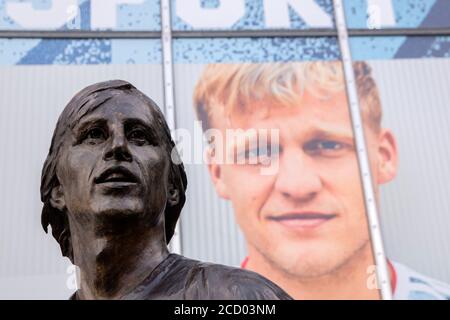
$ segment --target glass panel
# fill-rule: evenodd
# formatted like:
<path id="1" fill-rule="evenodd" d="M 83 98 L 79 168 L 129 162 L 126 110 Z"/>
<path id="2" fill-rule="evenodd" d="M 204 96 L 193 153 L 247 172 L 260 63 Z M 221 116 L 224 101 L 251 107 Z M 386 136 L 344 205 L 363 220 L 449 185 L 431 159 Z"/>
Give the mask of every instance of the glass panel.
<path id="1" fill-rule="evenodd" d="M 448 37 L 386 37 L 382 38 L 351 38 L 353 56 L 358 60 L 354 65 L 359 91 L 359 100 L 365 111 L 366 138 L 370 153 L 375 187 L 377 191 L 385 245 L 393 279 L 394 299 L 450 299 L 450 279 L 448 271 L 450 267 L 450 236 L 448 232 L 450 221 L 448 214 L 450 206 L 448 180 L 450 179 L 448 126 L 450 119 L 449 103 L 450 67 L 450 42 Z M 367 75 L 372 74 L 372 79 Z"/>
<path id="2" fill-rule="evenodd" d="M 374 264 L 357 159 L 337 38 L 215 38 L 211 39 L 178 39 L 174 41 L 177 118 L 179 145 L 187 170 L 189 181 L 187 204 L 181 218 L 181 232 L 184 255 L 198 259 L 244 267 L 257 272 L 273 280 L 297 299 L 343 298 L 379 298 L 374 273 Z M 203 129 L 210 142 L 201 139 Z M 344 288 L 352 288 L 350 295 L 346 295 Z"/>
<path id="3" fill-rule="evenodd" d="M 14 0 L 0 0 L 0 30 L 103 30 L 126 31 L 158 31 L 161 29 L 160 8 L 160 0 L 122 0 L 118 5 L 115 1 L 93 0 L 60 0 L 56 1 L 48 0 L 34 0 L 30 1 Z"/>
<path id="4" fill-rule="evenodd" d="M 68 260 L 62 257 L 60 247 L 50 234 L 45 234 L 40 222 L 42 206 L 39 196 L 40 174 L 44 160 L 48 152 L 51 137 L 58 117 L 64 107 L 75 93 L 88 85 L 101 81 L 116 79 L 122 79 L 130 82 L 154 100 L 159 106 L 163 107 L 163 96 L 160 40 L 48 40 L 6 39 L 0 41 L 1 60 L 0 75 L 0 134 L 3 138 L 0 177 L 0 262 L 0 299 L 67 299 L 75 290 L 75 270 Z"/>

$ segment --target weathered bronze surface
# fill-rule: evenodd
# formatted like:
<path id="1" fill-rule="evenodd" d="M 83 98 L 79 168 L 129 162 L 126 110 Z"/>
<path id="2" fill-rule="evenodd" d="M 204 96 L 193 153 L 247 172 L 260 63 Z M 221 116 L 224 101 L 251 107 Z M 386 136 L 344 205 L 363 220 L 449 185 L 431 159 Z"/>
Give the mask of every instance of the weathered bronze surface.
<path id="1" fill-rule="evenodd" d="M 182 161 L 171 161 L 179 158 L 163 115 L 155 103 L 129 83 L 121 80 L 114 80 L 91 85 L 74 96 L 62 113 L 56 126 L 48 156 L 43 167 L 41 185 L 41 199 L 44 204 L 42 212 L 42 224 L 46 232 L 50 224 L 53 235 L 60 245 L 63 255 L 69 258 L 80 269 L 80 288 L 71 299 L 291 299 L 279 287 L 255 273 L 235 268 L 200 262 L 169 253 L 167 245 L 173 235 L 176 223 L 185 201 L 187 180 Z"/>

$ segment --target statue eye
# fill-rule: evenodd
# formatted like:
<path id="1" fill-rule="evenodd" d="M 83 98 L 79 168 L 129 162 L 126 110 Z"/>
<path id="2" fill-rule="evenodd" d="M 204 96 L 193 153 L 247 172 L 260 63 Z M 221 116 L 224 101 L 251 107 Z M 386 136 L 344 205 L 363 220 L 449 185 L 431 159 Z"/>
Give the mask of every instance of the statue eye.
<path id="1" fill-rule="evenodd" d="M 106 140 L 106 135 L 105 131 L 100 128 L 93 128 L 89 130 L 88 130 L 85 136 L 85 137 L 84 141 L 89 144 L 93 144 L 92 145 L 100 143 Z"/>
<path id="2" fill-rule="evenodd" d="M 128 135 L 127 139 L 131 142 L 136 144 L 137 145 L 141 145 L 148 144 L 149 142 L 146 133 L 143 129 L 133 129 Z"/>

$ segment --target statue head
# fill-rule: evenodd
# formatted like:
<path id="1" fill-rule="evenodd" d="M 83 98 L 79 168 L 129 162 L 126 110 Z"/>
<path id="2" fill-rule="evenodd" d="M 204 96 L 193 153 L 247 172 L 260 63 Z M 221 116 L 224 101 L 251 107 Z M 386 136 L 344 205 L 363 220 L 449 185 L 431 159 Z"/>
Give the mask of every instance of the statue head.
<path id="1" fill-rule="evenodd" d="M 95 84 L 87 87 L 75 95 L 62 112 L 56 126 L 47 158 L 43 166 L 40 189 L 43 206 L 41 219 L 44 230 L 51 226 L 53 235 L 60 245 L 63 255 L 68 257 L 74 263 L 71 236 L 70 221 L 84 222 L 93 219 L 139 219 L 140 224 L 149 227 L 161 226 L 167 244 L 173 235 L 176 223 L 185 201 L 185 192 L 187 185 L 186 173 L 177 152 L 164 116 L 155 102 L 127 82 L 119 79 Z"/>

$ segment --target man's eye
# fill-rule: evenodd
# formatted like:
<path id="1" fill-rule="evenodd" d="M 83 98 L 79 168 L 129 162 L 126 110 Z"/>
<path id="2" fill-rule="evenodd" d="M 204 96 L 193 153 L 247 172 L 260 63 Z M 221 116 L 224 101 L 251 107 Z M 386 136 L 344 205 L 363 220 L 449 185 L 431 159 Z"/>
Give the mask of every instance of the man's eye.
<path id="1" fill-rule="evenodd" d="M 132 130 L 128 135 L 128 140 L 138 145 L 143 145 L 149 143 L 146 133 L 143 130 L 139 129 L 134 129 L 136 130 Z"/>
<path id="2" fill-rule="evenodd" d="M 338 150 L 342 148 L 343 146 L 341 143 L 333 141 L 322 141 L 318 143 L 318 145 L 319 149 L 328 150 Z"/>
<path id="3" fill-rule="evenodd" d="M 262 153 L 257 149 L 253 149 L 249 150 L 246 150 L 244 154 L 246 159 L 248 159 L 258 157 L 259 153 L 260 154 Z"/>
<path id="4" fill-rule="evenodd" d="M 311 154 L 333 155 L 337 154 L 344 149 L 345 149 L 346 145 L 346 144 L 340 142 L 329 140 L 313 140 L 315 141 L 308 142 L 304 147 L 305 151 Z"/>
<path id="5" fill-rule="evenodd" d="M 95 144 L 103 142 L 105 139 L 106 141 L 106 134 L 103 129 L 97 128 L 93 128 L 88 131 L 85 136 L 84 141 L 88 143 L 89 144 Z"/>
<path id="6" fill-rule="evenodd" d="M 247 150 L 240 155 L 239 157 L 242 162 L 242 158 L 245 158 L 245 162 L 249 164 L 256 164 L 267 165 L 277 157 L 279 153 L 279 147 L 277 146 L 266 146 L 268 147 L 260 148 L 255 148 Z"/>

